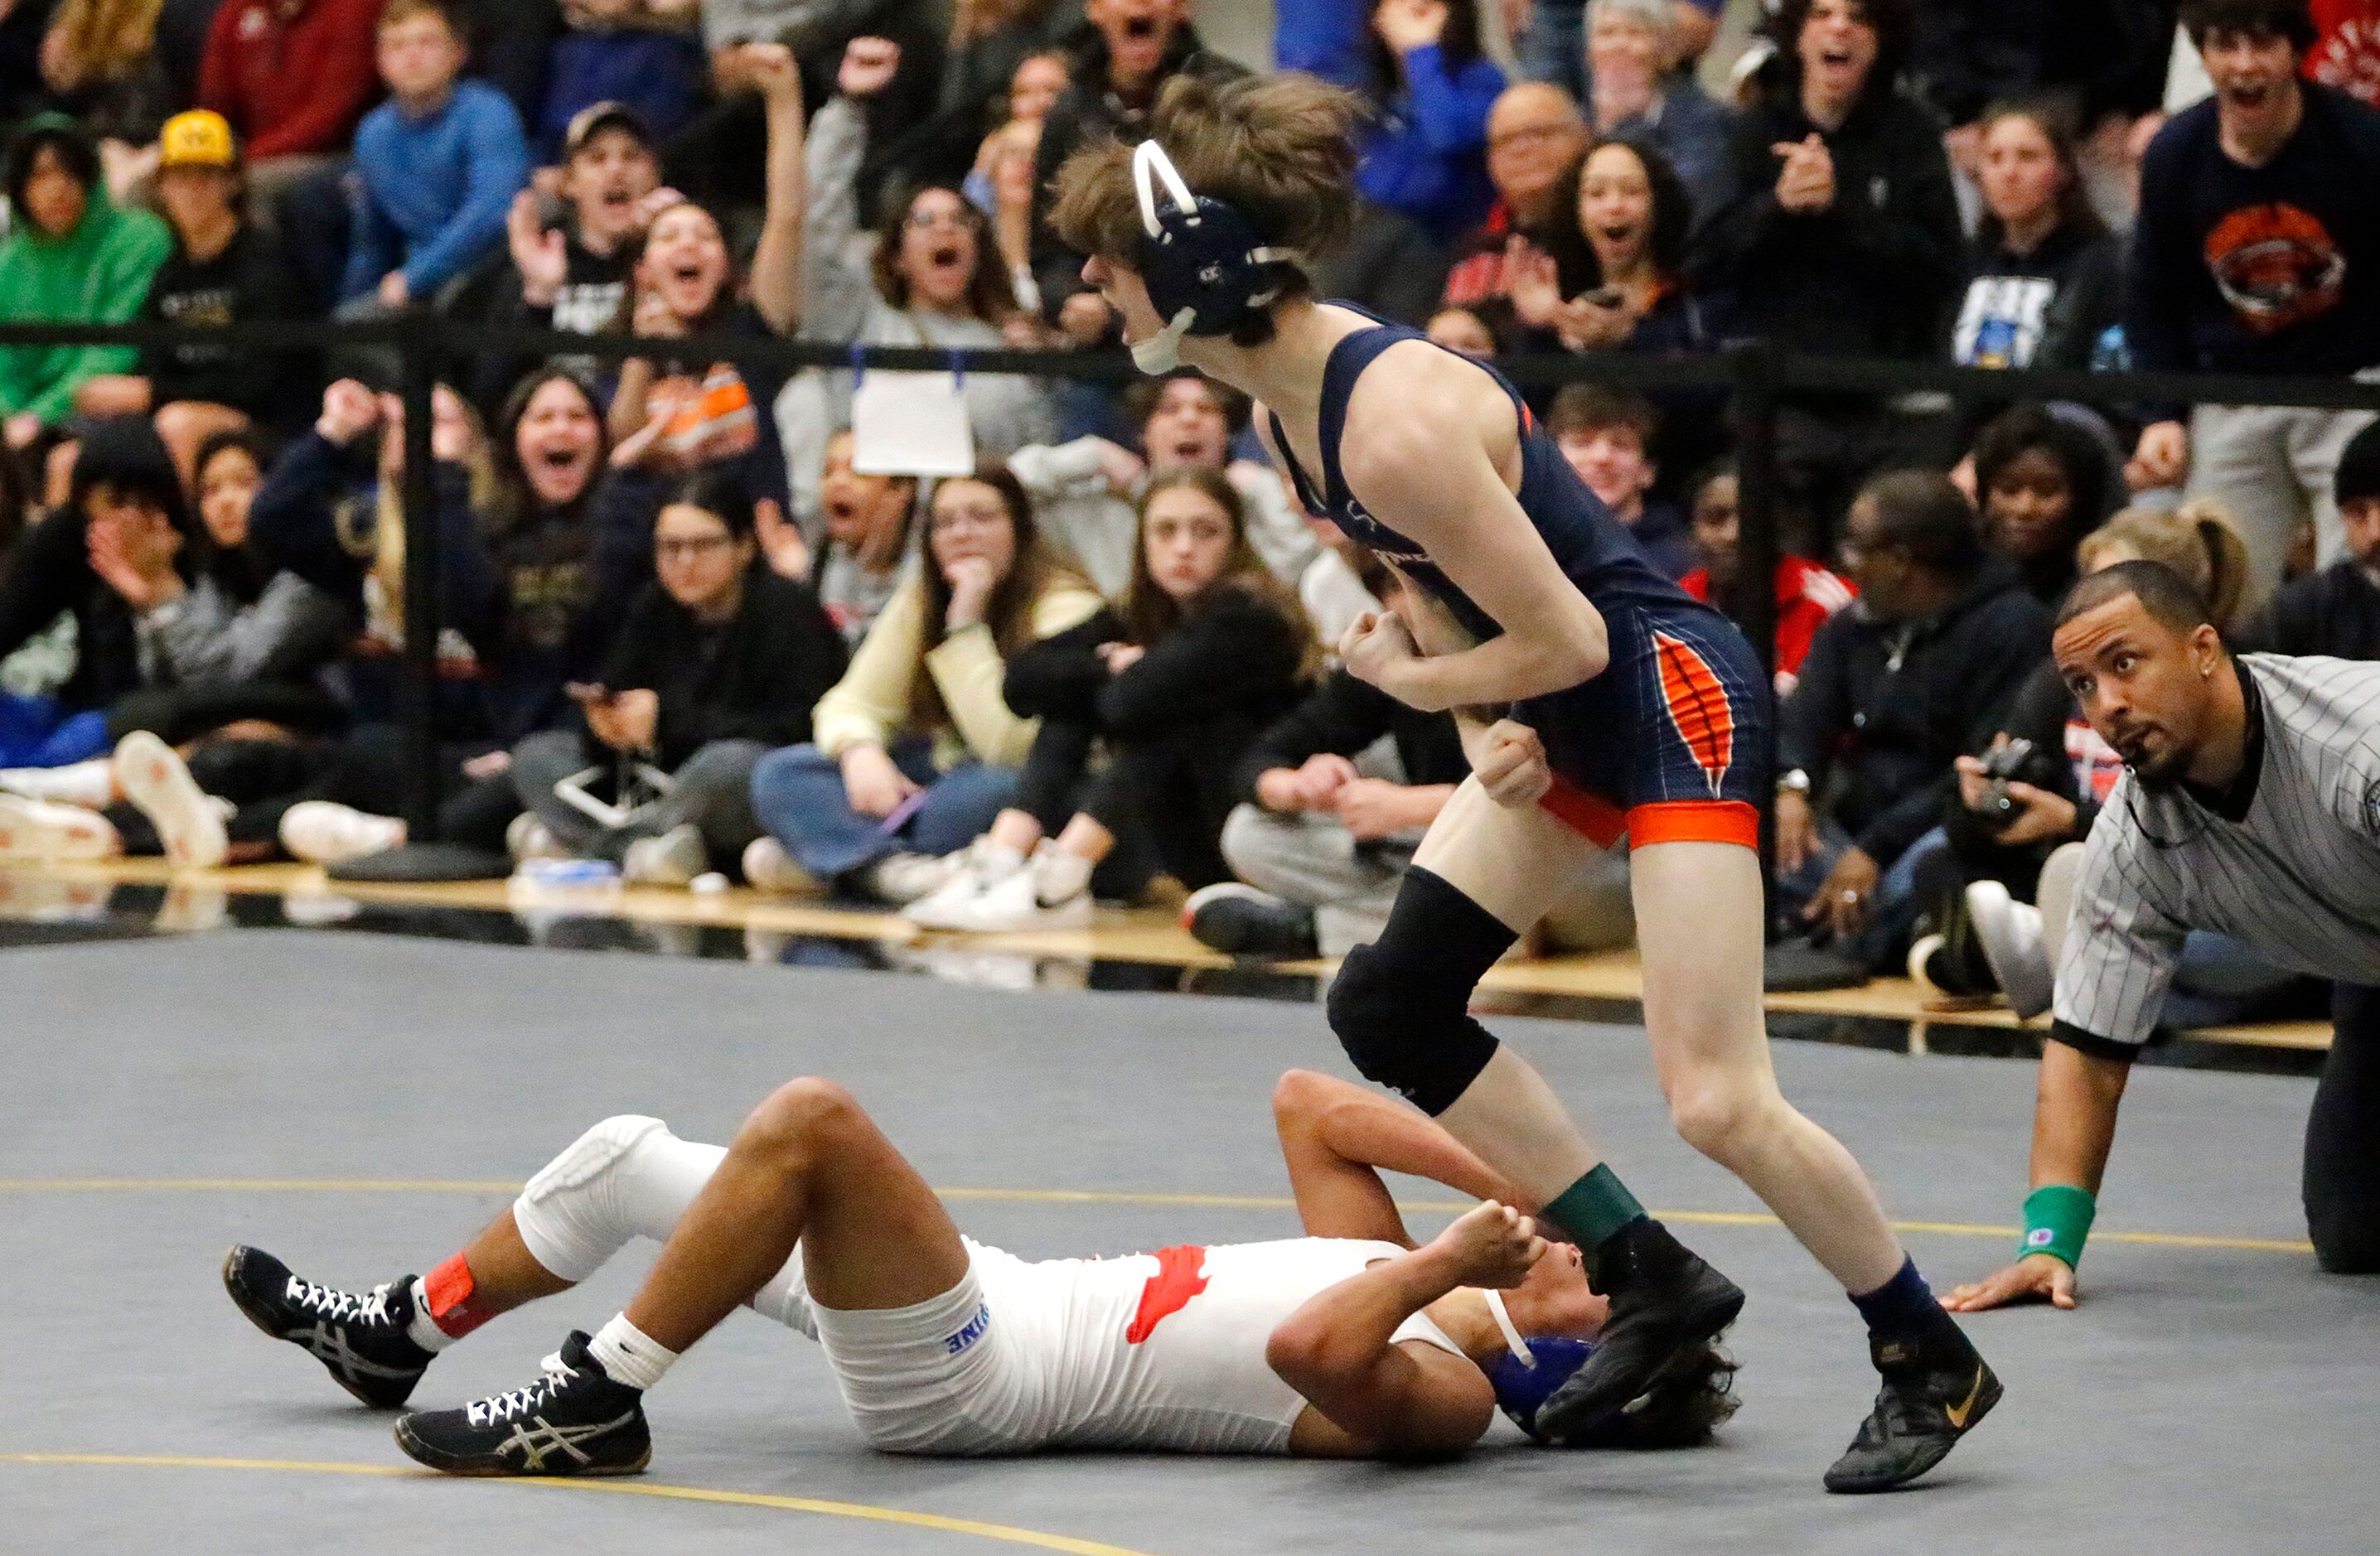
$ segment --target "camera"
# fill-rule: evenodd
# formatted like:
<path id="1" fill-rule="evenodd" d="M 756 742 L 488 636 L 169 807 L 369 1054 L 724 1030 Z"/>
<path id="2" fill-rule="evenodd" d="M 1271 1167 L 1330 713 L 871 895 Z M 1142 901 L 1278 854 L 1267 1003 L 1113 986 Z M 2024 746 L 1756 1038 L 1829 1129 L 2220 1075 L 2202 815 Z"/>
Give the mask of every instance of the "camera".
<path id="1" fill-rule="evenodd" d="M 1986 796 L 1979 813 L 2001 822 L 2012 821 L 2019 808 L 2010 793 L 2010 782 L 2020 779 L 2032 763 L 2034 748 L 2032 740 L 2017 737 L 1983 754 L 1981 760 L 1988 783 Z"/>

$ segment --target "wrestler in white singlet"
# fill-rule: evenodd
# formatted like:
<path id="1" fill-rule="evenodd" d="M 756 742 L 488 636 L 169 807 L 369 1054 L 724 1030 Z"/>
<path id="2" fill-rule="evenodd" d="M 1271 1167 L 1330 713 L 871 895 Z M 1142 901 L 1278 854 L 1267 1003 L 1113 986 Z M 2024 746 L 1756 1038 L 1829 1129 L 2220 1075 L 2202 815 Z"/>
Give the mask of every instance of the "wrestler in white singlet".
<path id="1" fill-rule="evenodd" d="M 969 1272 L 949 1293 L 905 1309 L 844 1312 L 815 1307 L 801 1285 L 800 1251 L 753 1299 L 754 1309 L 821 1342 L 856 1423 L 872 1446 L 892 1453 L 980 1456 L 1062 1447 L 1282 1454 L 1306 1402 L 1266 1361 L 1272 1332 L 1307 1300 L 1376 1263 L 1405 1253 L 1396 1243 L 1312 1237 L 1100 1258 L 1029 1261 L 968 1239 Z M 723 1155 L 722 1148 L 678 1139 L 658 1120 L 617 1118 L 600 1125 L 530 1181 L 513 1211 L 524 1243 L 540 1264 L 567 1280 L 582 1281 L 635 1234 L 664 1241 Z M 1461 1356 L 1461 1348 L 1419 1313 L 1394 1331 L 1393 1342 L 1420 1341 Z"/>

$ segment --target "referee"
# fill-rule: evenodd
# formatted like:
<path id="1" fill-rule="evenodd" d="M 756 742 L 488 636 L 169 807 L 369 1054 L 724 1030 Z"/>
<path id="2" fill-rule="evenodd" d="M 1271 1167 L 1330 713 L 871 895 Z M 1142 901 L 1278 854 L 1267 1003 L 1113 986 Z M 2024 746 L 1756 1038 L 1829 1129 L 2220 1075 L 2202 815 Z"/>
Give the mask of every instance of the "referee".
<path id="1" fill-rule="evenodd" d="M 2187 930 L 2206 928 L 2242 940 L 2273 965 L 2336 980 L 2334 1040 L 2315 1094 L 2305 1139 L 2302 1196 L 2313 1243 L 2322 1268 L 2338 1273 L 2380 1273 L 2380 663 L 2228 653 L 2193 589 L 2161 565 L 2131 561 L 2078 583 L 2058 617 L 2052 654 L 2090 723 L 2128 764 L 2091 832 L 2058 967 L 2053 1027 L 2040 1075 L 2023 1239 L 2017 1262 L 1944 1298 L 1947 1307 L 1971 1312 L 2034 1297 L 2073 1307 L 2076 1263 L 2087 1234 L 2131 1065 L 2154 1028 Z"/>

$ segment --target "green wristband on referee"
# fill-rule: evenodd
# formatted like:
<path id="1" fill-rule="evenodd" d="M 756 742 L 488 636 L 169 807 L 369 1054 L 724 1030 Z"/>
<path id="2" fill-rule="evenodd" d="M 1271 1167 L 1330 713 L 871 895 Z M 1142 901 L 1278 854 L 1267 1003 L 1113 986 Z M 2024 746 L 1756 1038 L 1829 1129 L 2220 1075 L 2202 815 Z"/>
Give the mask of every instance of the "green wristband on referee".
<path id="1" fill-rule="evenodd" d="M 2024 1202 L 2024 1232 L 2020 1247 L 2020 1256 L 2046 1253 L 2075 1269 L 2095 1215 L 2095 1197 L 2089 1192 L 2070 1185 L 2050 1185 L 2034 1190 Z"/>

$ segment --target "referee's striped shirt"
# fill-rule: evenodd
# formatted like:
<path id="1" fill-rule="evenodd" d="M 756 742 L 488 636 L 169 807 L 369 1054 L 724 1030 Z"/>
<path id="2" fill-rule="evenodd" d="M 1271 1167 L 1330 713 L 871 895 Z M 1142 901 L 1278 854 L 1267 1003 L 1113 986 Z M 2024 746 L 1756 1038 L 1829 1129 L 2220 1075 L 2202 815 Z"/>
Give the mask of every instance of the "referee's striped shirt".
<path id="1" fill-rule="evenodd" d="M 2249 715 L 2248 767 L 2218 812 L 2180 785 L 2145 785 L 2129 770 L 2120 777 L 2090 833 L 2056 980 L 2054 1036 L 2085 1052 L 2128 1060 L 2153 1033 L 2186 931 L 2200 928 L 2229 934 L 2277 966 L 2335 980 L 2380 984 L 2380 663 L 2247 654 L 2238 659 Z"/>

